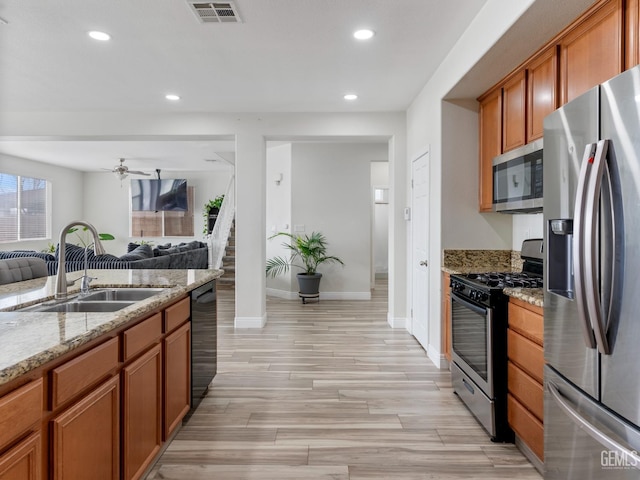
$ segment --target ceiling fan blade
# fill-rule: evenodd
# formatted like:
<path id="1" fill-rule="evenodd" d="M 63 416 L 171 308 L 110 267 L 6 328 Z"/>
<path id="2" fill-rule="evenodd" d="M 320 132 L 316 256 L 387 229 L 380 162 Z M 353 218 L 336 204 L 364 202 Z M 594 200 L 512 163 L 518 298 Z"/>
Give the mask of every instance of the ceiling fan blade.
<path id="1" fill-rule="evenodd" d="M 143 175 L 148 176 L 151 174 L 144 172 L 140 171 L 136 171 L 128 170 L 127 174 L 128 173 L 130 174 Z"/>

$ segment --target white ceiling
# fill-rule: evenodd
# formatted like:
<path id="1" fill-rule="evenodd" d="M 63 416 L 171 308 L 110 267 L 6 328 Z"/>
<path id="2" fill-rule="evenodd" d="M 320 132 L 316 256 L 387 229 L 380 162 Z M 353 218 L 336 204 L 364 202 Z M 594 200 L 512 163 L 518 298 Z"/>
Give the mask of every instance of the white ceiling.
<path id="1" fill-rule="evenodd" d="M 242 24 L 202 24 L 184 0 L 71 0 L 47 1 L 1 0 L 0 9 L 0 106 L 4 111 L 231 112 L 345 112 L 404 111 L 486 0 L 236 0 Z M 77 141 L 70 139 L 54 142 L 0 142 L 0 152 L 86 171 L 110 168 L 123 156 L 131 169 L 148 171 L 156 169 L 204 170 L 220 168 L 220 162 L 203 162 L 206 158 L 228 157 L 234 148 L 230 141 L 159 142 L 147 141 Z M 367 26 L 377 33 L 369 42 L 356 41 L 352 36 L 354 30 Z M 87 37 L 88 30 L 101 30 L 113 35 L 110 42 L 98 42 Z M 179 102 L 168 102 L 163 96 L 170 92 L 182 96 Z M 355 102 L 345 102 L 342 95 L 353 92 L 360 96 Z"/>
<path id="2" fill-rule="evenodd" d="M 196 17 L 185 0 L 1 0 L 0 15 L 8 24 L 0 24 L 0 102 L 6 111 L 135 111 L 158 112 L 188 111 L 251 112 L 404 111 L 486 0 L 236 0 L 243 23 L 203 24 Z M 368 42 L 354 40 L 352 33 L 363 26 L 373 29 L 377 34 Z M 110 42 L 98 42 L 87 37 L 88 30 L 101 30 L 113 35 Z M 341 97 L 348 92 L 358 93 L 360 99 L 349 104 Z M 177 104 L 163 98 L 169 91 L 183 97 Z"/>

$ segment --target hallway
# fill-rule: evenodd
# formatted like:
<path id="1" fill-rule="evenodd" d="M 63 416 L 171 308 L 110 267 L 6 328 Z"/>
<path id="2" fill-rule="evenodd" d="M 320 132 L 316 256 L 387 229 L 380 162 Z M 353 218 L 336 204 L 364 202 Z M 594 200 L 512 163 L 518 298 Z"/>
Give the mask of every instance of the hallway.
<path id="1" fill-rule="evenodd" d="M 219 290 L 218 295 L 218 373 L 207 396 L 167 449 L 146 480 L 308 480 L 353 480 L 376 479 L 413 480 L 440 479 L 541 479 L 536 471 L 512 444 L 494 444 L 452 392 L 448 372 L 436 369 L 414 338 L 405 331 L 391 329 L 386 322 L 386 284 L 379 284 L 370 301 L 324 301 L 309 304 L 272 298 L 267 299 L 268 322 L 263 330 L 233 330 L 234 294 L 233 290 Z"/>

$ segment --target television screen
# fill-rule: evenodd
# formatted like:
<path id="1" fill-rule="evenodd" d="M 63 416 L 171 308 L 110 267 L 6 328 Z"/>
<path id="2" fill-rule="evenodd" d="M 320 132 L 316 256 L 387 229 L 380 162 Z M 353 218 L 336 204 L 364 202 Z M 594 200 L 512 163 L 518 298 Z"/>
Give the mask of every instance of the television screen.
<path id="1" fill-rule="evenodd" d="M 131 179 L 132 211 L 188 211 L 187 188 L 187 179 Z"/>

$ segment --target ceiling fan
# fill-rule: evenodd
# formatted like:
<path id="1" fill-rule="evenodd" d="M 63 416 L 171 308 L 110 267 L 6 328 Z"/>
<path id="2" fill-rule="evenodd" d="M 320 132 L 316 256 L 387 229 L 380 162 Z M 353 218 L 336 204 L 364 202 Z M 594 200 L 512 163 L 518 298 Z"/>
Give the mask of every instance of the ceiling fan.
<path id="1" fill-rule="evenodd" d="M 118 179 L 122 180 L 130 174 L 143 175 L 147 176 L 151 174 L 140 171 L 131 170 L 126 166 L 124 164 L 125 159 L 120 157 L 120 164 L 115 166 L 112 170 L 106 169 L 102 169 L 105 170 L 110 171 L 115 174 Z"/>

